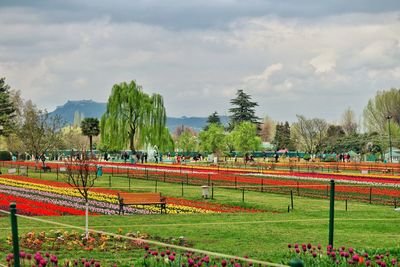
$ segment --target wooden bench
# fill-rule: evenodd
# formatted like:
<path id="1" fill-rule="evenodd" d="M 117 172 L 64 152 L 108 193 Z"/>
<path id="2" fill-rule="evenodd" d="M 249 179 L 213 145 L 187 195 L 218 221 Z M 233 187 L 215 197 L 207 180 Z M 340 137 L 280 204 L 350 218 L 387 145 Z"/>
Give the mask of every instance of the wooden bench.
<path id="1" fill-rule="evenodd" d="M 118 196 L 120 203 L 120 208 L 123 213 L 123 206 L 126 205 L 152 205 L 159 206 L 160 208 L 161 213 L 166 213 L 166 197 L 162 196 L 161 197 L 161 193 L 136 193 L 120 192 L 119 191 Z"/>

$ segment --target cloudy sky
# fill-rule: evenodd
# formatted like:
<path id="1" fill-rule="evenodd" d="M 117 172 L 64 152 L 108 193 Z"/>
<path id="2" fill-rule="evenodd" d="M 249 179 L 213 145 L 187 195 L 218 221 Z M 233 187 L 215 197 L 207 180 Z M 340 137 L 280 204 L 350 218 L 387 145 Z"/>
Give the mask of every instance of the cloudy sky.
<path id="1" fill-rule="evenodd" d="M 339 0 L 331 1 L 309 0 L 189 0 L 110 1 L 102 0 L 70 0 L 27 1 L 1 0 L 0 5 L 0 76 L 4 76 L 12 88 L 19 89 L 25 99 L 31 99 L 41 107 L 51 110 L 69 100 L 89 99 L 106 102 L 113 84 L 125 81 L 136 80 L 149 93 L 158 92 L 164 96 L 168 116 L 207 116 L 215 110 L 228 116 L 229 101 L 238 89 L 244 89 L 259 105 L 256 113 L 261 117 L 267 114 L 274 119 L 294 121 L 296 113 L 310 117 L 319 117 L 338 122 L 344 109 L 351 106 L 359 116 L 369 99 L 379 90 L 400 87 L 400 0 Z"/>

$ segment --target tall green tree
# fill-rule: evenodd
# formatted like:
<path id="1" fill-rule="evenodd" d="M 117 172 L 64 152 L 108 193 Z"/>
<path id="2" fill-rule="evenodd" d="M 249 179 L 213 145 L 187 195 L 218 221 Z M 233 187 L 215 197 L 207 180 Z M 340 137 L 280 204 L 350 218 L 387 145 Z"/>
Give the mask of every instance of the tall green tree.
<path id="1" fill-rule="evenodd" d="M 206 127 L 205 125 L 204 130 L 207 130 L 210 125 L 213 124 L 221 125 L 221 121 L 219 116 L 216 110 L 215 112 L 214 112 L 209 116 L 208 116 Z"/>
<path id="2" fill-rule="evenodd" d="M 93 136 L 97 136 L 100 134 L 99 121 L 97 118 L 86 118 L 82 120 L 81 125 L 82 134 L 89 137 L 89 141 L 90 151 L 91 158 L 93 158 Z"/>
<path id="3" fill-rule="evenodd" d="M 165 133 L 166 113 L 162 96 L 158 94 L 149 95 L 143 92 L 142 87 L 132 80 L 129 84 L 125 82 L 113 86 L 111 95 L 108 100 L 106 113 L 102 116 L 100 124 L 101 132 L 101 142 L 108 145 L 112 149 L 123 149 L 128 146 L 134 152 L 137 146 L 142 146 L 146 144 L 156 145 L 159 147 Z"/>
<path id="4" fill-rule="evenodd" d="M 218 154 L 223 150 L 225 146 L 224 141 L 225 135 L 223 126 L 216 123 L 212 123 L 212 125 L 211 123 L 206 131 L 204 131 L 200 132 L 199 137 L 200 143 L 200 147 L 203 151 L 210 152 Z"/>
<path id="5" fill-rule="evenodd" d="M 261 139 L 257 134 L 257 125 L 248 121 L 243 121 L 235 126 L 234 130 L 231 133 L 234 145 L 236 151 L 239 151 L 244 153 L 247 152 L 256 151 L 260 149 L 261 145 Z"/>
<path id="6" fill-rule="evenodd" d="M 368 131 L 380 133 L 380 134 L 387 133 L 388 116 L 392 116 L 391 121 L 400 124 L 400 89 L 393 88 L 389 90 L 378 91 L 375 97 L 369 100 L 367 105 L 364 110 L 364 122 L 366 127 Z"/>
<path id="7" fill-rule="evenodd" d="M 195 133 L 187 128 L 186 128 L 182 134 L 178 137 L 176 143 L 176 147 L 184 152 L 192 152 L 197 150 L 198 142 L 197 136 L 192 133 Z"/>
<path id="8" fill-rule="evenodd" d="M 229 129 L 231 130 L 238 124 L 244 121 L 250 122 L 256 124 L 259 128 L 259 118 L 255 114 L 255 107 L 259 105 L 251 100 L 251 96 L 247 94 L 241 89 L 236 92 L 236 98 L 231 99 L 230 103 L 234 106 L 228 110 L 231 114 L 230 119 Z"/>
<path id="9" fill-rule="evenodd" d="M 291 139 L 291 135 L 290 126 L 287 120 L 284 124 L 282 123 L 276 125 L 275 136 L 273 143 L 275 144 L 277 150 L 281 149 L 285 149 L 292 150 L 295 148 Z"/>
<path id="10" fill-rule="evenodd" d="M 0 132 L 0 134 L 7 135 L 12 131 L 14 123 L 13 120 L 16 114 L 15 115 L 16 110 L 13 102 L 10 96 L 10 86 L 5 82 L 5 78 L 0 78 L 0 125 L 2 128 Z"/>

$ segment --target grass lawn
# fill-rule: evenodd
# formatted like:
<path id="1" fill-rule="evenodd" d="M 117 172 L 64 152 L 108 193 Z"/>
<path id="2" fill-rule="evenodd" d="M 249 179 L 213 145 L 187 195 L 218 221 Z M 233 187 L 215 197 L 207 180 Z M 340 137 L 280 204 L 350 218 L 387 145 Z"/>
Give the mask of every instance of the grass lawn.
<path id="1" fill-rule="evenodd" d="M 270 212 L 252 214 L 248 213 L 222 214 L 159 215 L 107 216 L 96 216 L 90 217 L 89 224 L 91 228 L 111 232 L 117 232 L 121 228 L 123 233 L 138 231 L 165 238 L 171 237 L 176 238 L 183 236 L 196 248 L 241 256 L 247 255 L 252 258 L 281 263 L 287 251 L 287 243 L 320 243 L 325 247 L 328 240 L 328 200 L 294 197 L 294 210 L 288 213 L 287 208 L 290 203 L 289 196 L 276 194 L 255 192 L 245 192 L 245 203 L 242 202 L 242 190 L 215 188 L 214 193 L 214 200 L 205 200 L 210 202 L 230 204 L 266 210 Z M 335 213 L 335 245 L 351 246 L 360 249 L 376 250 L 399 249 L 400 241 L 400 212 L 395 212 L 392 207 L 349 202 L 347 212 L 343 201 L 337 201 Z M 56 254 L 91 257 L 98 259 L 107 258 L 111 261 L 123 260 L 127 261 L 135 252 L 123 252 L 111 253 L 80 251 L 82 252 L 61 252 Z M 25 233 L 31 231 L 44 231 L 63 228 L 46 223 L 41 223 L 19 217 L 19 233 Z M 182 191 L 181 184 L 174 184 L 157 182 L 157 191 L 171 197 L 181 197 Z M 132 191 L 155 191 L 155 181 L 131 179 L 131 187 Z M 0 249 L 6 247 L 5 240 L 10 231 L 9 217 L 0 217 Z M 62 217 L 47 217 L 48 220 L 80 226 L 84 226 L 84 217 L 66 216 Z M 202 200 L 200 186 L 184 186 L 184 198 L 195 200 Z M 128 190 L 128 182 L 127 178 L 112 177 L 112 189 Z M 102 176 L 95 185 L 99 187 L 108 187 L 108 176 Z M 55 180 L 55 174 L 42 174 L 42 179 Z M 29 177 L 40 176 L 30 172 Z"/>

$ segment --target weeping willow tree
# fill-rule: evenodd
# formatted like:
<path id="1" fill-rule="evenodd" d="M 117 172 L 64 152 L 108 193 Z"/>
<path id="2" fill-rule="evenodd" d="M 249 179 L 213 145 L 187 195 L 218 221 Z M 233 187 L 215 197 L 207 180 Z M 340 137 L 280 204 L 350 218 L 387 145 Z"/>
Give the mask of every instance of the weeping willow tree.
<path id="1" fill-rule="evenodd" d="M 134 151 L 138 147 L 148 144 L 160 146 L 165 140 L 166 130 L 165 132 L 166 116 L 162 95 L 157 94 L 149 95 L 143 92 L 142 87 L 132 80 L 129 84 L 125 82 L 113 86 L 111 95 L 108 100 L 106 113 L 102 116 L 100 124 L 101 130 L 101 143 L 106 144 L 111 149 L 119 150 L 124 149 L 129 146 L 129 150 Z"/>

